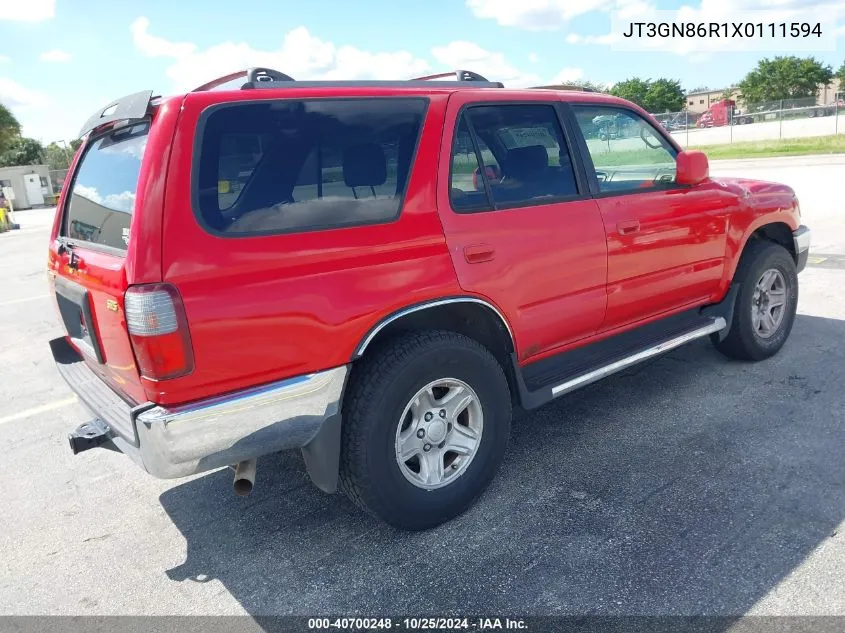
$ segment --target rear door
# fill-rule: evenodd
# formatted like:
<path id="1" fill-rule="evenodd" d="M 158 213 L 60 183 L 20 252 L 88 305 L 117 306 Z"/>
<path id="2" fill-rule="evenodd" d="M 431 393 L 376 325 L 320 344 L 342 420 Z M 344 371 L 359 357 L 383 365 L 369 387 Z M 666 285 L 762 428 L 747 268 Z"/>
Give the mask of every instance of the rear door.
<path id="1" fill-rule="evenodd" d="M 438 188 L 438 205 L 455 269 L 462 289 L 486 297 L 503 311 L 514 329 L 520 360 L 524 361 L 593 334 L 601 323 L 605 312 L 606 251 L 604 231 L 598 207 L 577 177 L 559 113 L 559 103 L 546 99 L 520 102 L 473 101 L 473 97 L 459 92 L 450 97 L 441 154 L 446 159 L 441 164 Z"/>
<path id="2" fill-rule="evenodd" d="M 71 341 L 96 372 L 111 385 L 137 402 L 145 399 L 136 367 L 123 313 L 123 298 L 127 285 L 127 253 L 133 221 L 139 177 L 151 123 L 144 121 L 93 138 L 87 143 L 57 212 L 60 216 L 50 255 L 50 265 L 59 315 Z"/>
<path id="3" fill-rule="evenodd" d="M 728 217 L 737 204 L 734 196 L 715 183 L 706 182 L 694 187 L 680 186 L 675 183 L 675 158 L 677 151 L 650 122 L 634 111 L 625 107 L 572 104 L 576 127 L 583 133 L 579 139 L 605 226 L 608 252 L 607 311 L 601 330 L 608 330 L 671 311 L 705 302 L 715 293 L 723 275 Z M 596 133 L 596 121 L 612 118 L 619 132 L 617 138 L 608 138 Z"/>

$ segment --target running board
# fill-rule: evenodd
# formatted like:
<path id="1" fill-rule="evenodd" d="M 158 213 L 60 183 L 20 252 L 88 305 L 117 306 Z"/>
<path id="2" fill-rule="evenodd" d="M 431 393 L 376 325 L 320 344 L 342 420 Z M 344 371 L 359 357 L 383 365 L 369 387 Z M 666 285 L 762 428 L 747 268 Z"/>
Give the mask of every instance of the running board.
<path id="1" fill-rule="evenodd" d="M 722 316 L 706 316 L 696 313 L 677 316 L 637 332 L 630 332 L 591 346 L 563 354 L 558 357 L 540 361 L 532 366 L 518 368 L 514 354 L 512 358 L 520 397 L 523 409 L 534 409 L 554 399 L 690 342 L 726 330 L 727 320 Z M 661 337 L 657 328 L 663 331 Z"/>
<path id="2" fill-rule="evenodd" d="M 676 348 L 694 340 L 722 330 L 727 324 L 724 318 L 717 317 L 709 324 L 652 346 L 632 355 L 552 387 L 552 394 L 555 398 L 592 383 L 612 374 Z"/>

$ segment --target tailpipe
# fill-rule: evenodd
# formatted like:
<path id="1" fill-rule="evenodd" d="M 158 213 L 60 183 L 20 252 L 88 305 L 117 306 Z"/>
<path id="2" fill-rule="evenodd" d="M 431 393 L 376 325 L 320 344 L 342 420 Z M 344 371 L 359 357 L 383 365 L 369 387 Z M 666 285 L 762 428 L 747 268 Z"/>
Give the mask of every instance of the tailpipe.
<path id="1" fill-rule="evenodd" d="M 235 494 L 239 496 L 248 496 L 251 492 L 253 488 L 256 474 L 257 459 L 250 459 L 238 463 L 235 468 L 235 475 L 233 485 Z"/>

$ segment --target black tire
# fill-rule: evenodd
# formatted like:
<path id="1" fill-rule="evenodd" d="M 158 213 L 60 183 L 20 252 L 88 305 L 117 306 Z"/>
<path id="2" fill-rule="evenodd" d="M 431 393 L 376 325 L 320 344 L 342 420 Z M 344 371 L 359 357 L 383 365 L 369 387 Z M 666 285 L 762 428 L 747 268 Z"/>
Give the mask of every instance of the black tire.
<path id="1" fill-rule="evenodd" d="M 731 326 L 728 335 L 719 343 L 717 334 L 711 337 L 716 348 L 728 357 L 741 360 L 758 361 L 771 357 L 779 351 L 786 341 L 792 329 L 797 308 L 798 294 L 798 281 L 795 262 L 788 250 L 781 245 L 769 242 L 753 241 L 745 247 L 733 281 L 741 284 L 734 308 Z M 785 303 L 783 317 L 774 334 L 767 338 L 761 337 L 755 330 L 752 323 L 752 309 L 756 285 L 763 273 L 773 268 L 781 273 L 785 282 Z"/>
<path id="2" fill-rule="evenodd" d="M 350 379 L 343 405 L 340 487 L 358 506 L 399 529 L 422 530 L 436 526 L 466 511 L 489 485 L 502 462 L 509 438 L 512 409 L 509 387 L 502 367 L 486 348 L 471 338 L 448 331 L 425 331 L 401 336 L 383 345 L 357 362 Z M 477 451 L 460 476 L 443 487 L 431 490 L 417 487 L 404 476 L 395 455 L 397 428 L 406 406 L 420 389 L 431 382 L 446 377 L 462 380 L 474 390 L 480 403 L 483 417 L 483 428 Z"/>

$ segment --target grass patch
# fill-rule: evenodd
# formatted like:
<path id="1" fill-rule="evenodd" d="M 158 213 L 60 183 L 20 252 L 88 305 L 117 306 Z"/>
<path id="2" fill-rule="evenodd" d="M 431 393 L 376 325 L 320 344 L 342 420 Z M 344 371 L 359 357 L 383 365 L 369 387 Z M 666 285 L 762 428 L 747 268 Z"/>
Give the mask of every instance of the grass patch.
<path id="1" fill-rule="evenodd" d="M 704 151 L 710 159 L 731 159 L 765 157 L 845 153 L 845 134 L 827 136 L 777 140 L 742 142 L 730 144 L 695 146 L 690 146 L 689 149 L 696 149 Z"/>

